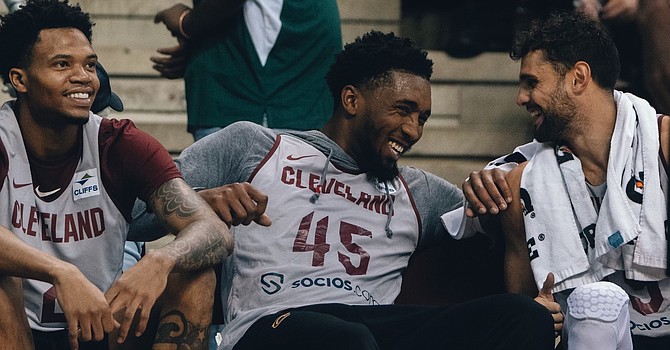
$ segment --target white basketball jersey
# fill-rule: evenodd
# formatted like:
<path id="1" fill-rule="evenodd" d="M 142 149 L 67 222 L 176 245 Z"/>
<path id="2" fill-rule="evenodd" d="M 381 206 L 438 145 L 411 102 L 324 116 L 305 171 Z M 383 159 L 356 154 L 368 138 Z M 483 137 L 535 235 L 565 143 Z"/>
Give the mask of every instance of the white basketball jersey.
<path id="1" fill-rule="evenodd" d="M 393 210 L 390 222 L 391 236 L 385 232 L 390 206 L 386 185 L 377 182 L 364 173 L 353 174 L 337 168 L 322 152 L 301 140 L 289 135 L 278 135 L 274 147 L 252 175 L 251 184 L 268 195 L 269 200 L 266 212 L 272 220 L 270 228 L 254 224 L 234 227 L 235 247 L 227 265 L 231 280 L 226 315 L 228 339 L 224 338 L 225 343 L 234 343 L 244 330 L 260 316 L 287 308 L 320 303 L 340 303 L 356 305 L 392 304 L 400 291 L 402 273 L 418 243 L 421 227 L 418 213 L 404 181 L 398 177 L 386 184 L 393 203 Z M 313 198 L 316 192 L 321 193 L 317 200 Z"/>
<path id="2" fill-rule="evenodd" d="M 0 224 L 8 228 L 26 243 L 40 250 L 77 266 L 87 278 L 104 293 L 121 273 L 124 243 L 129 225 L 108 195 L 101 179 L 98 134 L 101 118 L 91 113 L 89 121 L 83 127 L 83 149 L 80 161 L 67 189 L 54 201 L 44 202 L 36 193 L 40 188 L 33 189 L 31 172 L 25 147 L 16 119 L 11 108 L 6 103 L 0 111 L 0 137 L 7 151 L 9 159 L 9 168 L 0 193 Z M 44 282 L 32 280 L 23 280 L 26 310 L 31 327 L 40 330 L 53 330 L 66 327 L 65 317 L 56 299 L 53 286 Z"/>
<path id="3" fill-rule="evenodd" d="M 670 335 L 670 277 L 659 281 L 642 282 L 626 281 L 623 276 L 623 273 L 618 272 L 608 278 L 623 288 L 629 294 L 630 300 L 629 306 L 630 312 L 631 332 L 636 335 L 654 337 Z M 668 194 L 668 178 L 665 168 L 661 162 L 659 157 L 660 180 L 664 193 Z M 665 244 L 665 242 L 659 242 L 659 244 Z"/>
<path id="4" fill-rule="evenodd" d="M 653 337 L 666 336 L 670 335 L 670 277 L 659 281 L 647 281 L 643 282 L 626 280 L 623 272 L 618 271 L 607 277 L 607 280 L 615 283 L 624 289 L 630 298 L 629 308 L 630 320 L 630 329 L 633 334 L 643 336 Z M 659 156 L 660 181 L 663 192 L 667 195 L 668 183 L 668 176 Z M 604 191 L 600 193 L 592 193 L 592 198 L 594 205 L 601 202 Z"/>

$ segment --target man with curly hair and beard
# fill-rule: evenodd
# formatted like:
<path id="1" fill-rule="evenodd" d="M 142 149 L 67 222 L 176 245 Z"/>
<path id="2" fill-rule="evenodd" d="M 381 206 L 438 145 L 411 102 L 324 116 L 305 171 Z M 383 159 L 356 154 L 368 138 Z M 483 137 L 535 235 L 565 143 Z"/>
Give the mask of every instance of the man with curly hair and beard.
<path id="1" fill-rule="evenodd" d="M 670 279 L 667 274 L 668 259 L 667 200 L 670 154 L 670 117 L 658 113 L 645 99 L 614 89 L 620 68 L 618 51 L 605 26 L 583 14 L 557 12 L 531 23 L 528 29 L 517 34 L 509 56 L 520 61 L 518 104 L 528 111 L 533 121 L 536 141 L 516 148 L 514 153 L 490 162 L 488 169 L 472 173 L 462 187 L 472 206 L 470 214 L 499 213 L 505 240 L 505 280 L 508 291 L 534 295 L 541 286 L 543 277 L 550 271 L 555 275 L 554 295 L 566 313 L 562 341 L 570 349 L 656 350 L 670 348 Z"/>

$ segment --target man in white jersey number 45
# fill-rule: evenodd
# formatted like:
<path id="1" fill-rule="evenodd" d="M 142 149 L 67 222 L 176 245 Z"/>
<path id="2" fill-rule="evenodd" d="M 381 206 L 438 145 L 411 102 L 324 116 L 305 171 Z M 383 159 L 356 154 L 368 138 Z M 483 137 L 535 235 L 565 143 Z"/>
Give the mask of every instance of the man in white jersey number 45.
<path id="1" fill-rule="evenodd" d="M 186 181 L 193 186 L 208 188 L 199 192 L 222 217 L 231 212 L 247 226 L 234 226 L 235 250 L 226 262 L 222 279 L 225 324 L 219 349 L 437 349 L 553 349 L 554 321 L 551 313 L 530 298 L 518 295 L 495 296 L 448 307 L 429 307 L 392 304 L 400 291 L 402 274 L 412 253 L 417 249 L 428 247 L 472 227 L 463 220 L 464 197 L 458 188 L 442 179 L 418 169 L 397 166 L 397 161 L 420 138 L 431 111 L 431 88 L 432 60 L 410 40 L 390 34 L 371 32 L 351 43 L 339 54 L 327 77 L 336 108 L 323 130 L 281 133 L 247 122 L 236 123 L 196 143 L 184 151 L 177 161 Z M 221 194 L 236 187 L 242 192 L 252 187 L 268 197 L 242 198 L 237 202 L 222 200 Z M 553 311 L 559 329 L 563 317 L 549 295 L 540 295 Z M 441 215 L 455 211 L 455 219 L 443 224 Z M 150 229 L 148 224 L 134 227 L 130 231 Z M 217 186 L 238 183 L 224 189 Z"/>

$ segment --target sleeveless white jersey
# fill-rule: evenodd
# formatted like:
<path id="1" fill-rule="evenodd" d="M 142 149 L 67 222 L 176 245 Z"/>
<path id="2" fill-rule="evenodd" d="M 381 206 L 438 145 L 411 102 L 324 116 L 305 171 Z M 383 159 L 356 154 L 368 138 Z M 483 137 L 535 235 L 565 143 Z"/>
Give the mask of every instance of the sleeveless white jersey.
<path id="1" fill-rule="evenodd" d="M 273 221 L 269 228 L 254 224 L 234 227 L 235 248 L 227 263 L 229 293 L 225 312 L 227 324 L 224 330 L 224 348 L 233 346 L 252 323 L 261 316 L 288 308 L 321 303 L 340 303 L 356 305 L 392 304 L 400 291 L 402 273 L 418 243 L 421 227 L 418 213 L 404 181 L 399 176 L 387 184 L 393 202 L 393 214 L 390 221 L 392 233 L 389 238 L 385 230 L 390 205 L 384 184 L 380 184 L 365 174 L 352 174 L 334 167 L 323 153 L 300 139 L 287 135 L 278 135 L 274 146 L 252 175 L 251 184 L 268 195 L 269 200 L 266 212 Z M 312 201 L 315 192 L 320 192 L 318 199 Z M 320 189 L 325 166 L 327 170 Z"/>
<path id="2" fill-rule="evenodd" d="M 670 277 L 659 281 L 643 282 L 626 280 L 623 273 L 619 271 L 605 278 L 618 285 L 627 292 L 630 298 L 629 308 L 631 332 L 636 335 L 652 337 L 670 336 Z M 540 143 L 533 141 L 514 150 L 521 155 L 523 160 L 530 159 L 539 148 Z M 668 196 L 668 178 L 667 171 L 659 155 L 659 174 L 661 186 L 664 194 Z M 505 156 L 489 163 L 488 169 L 494 164 L 501 164 L 505 162 Z M 591 197 L 596 206 L 602 202 L 602 198 L 596 198 Z M 659 242 L 659 244 L 666 244 L 666 242 Z"/>
<path id="3" fill-rule="evenodd" d="M 40 250 L 77 266 L 88 279 L 104 293 L 121 273 L 124 244 L 129 225 L 108 195 L 101 179 L 98 134 L 101 118 L 91 113 L 89 120 L 83 127 L 83 151 L 80 161 L 67 189 L 56 199 L 47 203 L 39 198 L 33 189 L 31 172 L 25 147 L 17 121 L 9 104 L 5 104 L 0 111 L 0 137 L 7 151 L 9 162 L 8 172 L 0 192 L 0 224 L 8 228 L 26 243 Z M 23 280 L 26 310 L 31 328 L 39 330 L 57 330 L 67 326 L 64 315 L 56 300 L 53 286 L 44 282 L 32 280 Z"/>
<path id="4" fill-rule="evenodd" d="M 653 337 L 666 336 L 670 335 L 670 277 L 659 281 L 643 282 L 626 280 L 623 271 L 618 271 L 609 276 L 605 279 L 616 284 L 626 291 L 630 299 L 629 307 L 630 321 L 630 329 L 633 334 L 643 336 Z M 668 177 L 660 156 L 659 157 L 660 181 L 663 192 L 668 194 Z M 599 209 L 604 196 L 605 189 L 602 188 L 597 191 L 591 191 L 591 198 L 597 211 Z"/>
<path id="5" fill-rule="evenodd" d="M 617 272 L 607 278 L 621 287 L 626 291 L 630 298 L 629 308 L 630 318 L 630 326 L 632 333 L 636 335 L 653 337 L 666 336 L 670 336 L 670 277 L 659 281 L 648 282 L 628 281 L 624 279 L 623 273 Z M 659 156 L 660 182 L 664 193 L 668 194 L 668 177 L 664 167 Z M 667 244 L 664 242 L 659 242 L 659 244 Z"/>

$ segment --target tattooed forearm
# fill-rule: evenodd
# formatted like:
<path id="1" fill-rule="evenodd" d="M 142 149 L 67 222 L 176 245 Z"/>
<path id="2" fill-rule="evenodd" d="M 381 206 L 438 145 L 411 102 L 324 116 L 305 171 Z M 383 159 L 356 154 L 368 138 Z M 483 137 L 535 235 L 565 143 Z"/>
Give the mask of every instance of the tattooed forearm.
<path id="1" fill-rule="evenodd" d="M 232 240 L 226 226 L 220 227 L 214 227 L 206 223 L 198 223 L 188 227 L 188 233 L 177 237 L 177 239 L 166 246 L 162 248 L 170 254 L 177 257 L 176 262 L 176 268 L 181 271 L 196 270 L 212 266 L 221 262 L 227 257 L 232 249 Z M 225 230 L 227 234 L 223 234 L 218 230 Z"/>
<path id="2" fill-rule="evenodd" d="M 157 217 L 161 220 L 162 224 L 175 232 L 177 236 L 175 240 L 159 250 L 175 258 L 175 268 L 182 271 L 203 269 L 214 265 L 223 261 L 233 248 L 233 242 L 231 234 L 228 228 L 211 209 L 208 204 L 181 179 L 176 179 L 167 182 L 158 189 L 152 197 L 151 202 Z"/>
<path id="3" fill-rule="evenodd" d="M 182 219 L 187 218 L 193 215 L 197 212 L 198 207 L 202 205 L 202 202 L 197 194 L 191 191 L 185 191 L 180 180 L 171 180 L 159 187 L 156 191 L 153 197 L 153 201 L 156 212 L 160 213 L 159 217 L 164 225 L 168 225 L 167 220 L 171 215 L 175 215 Z"/>
<path id="4" fill-rule="evenodd" d="M 209 325 L 199 325 L 191 323 L 181 311 L 174 310 L 167 313 L 161 317 L 154 344 L 168 344 L 175 345 L 177 349 L 207 349 L 209 338 Z"/>

